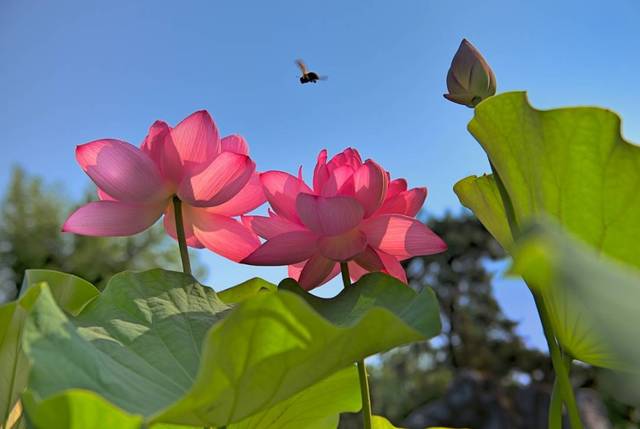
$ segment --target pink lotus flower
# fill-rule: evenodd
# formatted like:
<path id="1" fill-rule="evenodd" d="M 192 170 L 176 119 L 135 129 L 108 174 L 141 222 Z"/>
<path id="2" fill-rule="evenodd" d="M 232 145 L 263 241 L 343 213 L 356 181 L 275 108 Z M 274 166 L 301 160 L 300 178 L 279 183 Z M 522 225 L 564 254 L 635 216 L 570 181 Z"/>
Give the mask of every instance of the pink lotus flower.
<path id="1" fill-rule="evenodd" d="M 255 164 L 248 156 L 248 145 L 241 136 L 231 135 L 220 139 L 215 123 L 206 111 L 197 111 L 172 128 L 162 121 L 155 121 L 140 148 L 119 140 L 108 139 L 98 140 L 78 146 L 76 150 L 76 160 L 97 186 L 100 201 L 87 203 L 70 215 L 63 227 L 63 231 L 92 236 L 125 236 L 138 233 L 153 225 L 164 213 L 164 226 L 169 235 L 176 239 L 176 229 L 172 199 L 174 195 L 181 200 L 187 244 L 192 247 L 205 247 L 232 260 L 240 261 L 260 245 L 258 237 L 248 228 L 233 218 L 252 210 L 264 202 L 265 198 Z"/>
<path id="2" fill-rule="evenodd" d="M 315 169 L 312 189 L 304 183 L 299 172 L 298 177 L 280 171 L 269 171 L 261 174 L 260 178 L 270 205 L 269 216 L 243 216 L 242 221 L 267 241 L 241 262 L 254 265 L 289 265 L 289 274 L 307 291 L 328 281 L 340 272 L 339 262 L 347 262 L 351 276 L 355 281 L 366 273 L 378 271 L 387 273 L 407 283 L 406 274 L 399 261 L 415 256 L 434 254 L 446 250 L 446 244 L 426 226 L 414 218 L 426 198 L 426 188 L 408 189 L 405 179 L 390 180 L 389 174 L 372 160 L 362 161 L 357 151 L 350 148 L 333 157 L 327 164 L 327 150 L 320 151 Z"/>

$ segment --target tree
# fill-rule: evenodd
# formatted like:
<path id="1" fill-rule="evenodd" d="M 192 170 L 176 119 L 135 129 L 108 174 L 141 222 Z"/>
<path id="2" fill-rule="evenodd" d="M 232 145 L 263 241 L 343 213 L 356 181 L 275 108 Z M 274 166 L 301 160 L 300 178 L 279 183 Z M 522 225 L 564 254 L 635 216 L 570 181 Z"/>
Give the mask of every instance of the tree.
<path id="1" fill-rule="evenodd" d="M 61 196 L 60 187 L 46 185 L 41 178 L 28 176 L 23 169 L 15 167 L 10 182 L 0 206 L 0 301 L 13 299 L 22 282 L 25 270 L 31 268 L 42 268 L 53 269 L 75 274 L 95 284 L 101 289 L 113 274 L 129 269 L 138 270 L 159 267 L 180 270 L 179 255 L 175 244 L 158 224 L 143 233 L 128 237 L 106 238 L 80 236 L 61 233 L 61 227 L 66 217 L 78 204 L 71 204 Z M 88 191 L 85 200 L 96 199 Z M 202 276 L 204 270 L 199 265 L 197 273 Z"/>

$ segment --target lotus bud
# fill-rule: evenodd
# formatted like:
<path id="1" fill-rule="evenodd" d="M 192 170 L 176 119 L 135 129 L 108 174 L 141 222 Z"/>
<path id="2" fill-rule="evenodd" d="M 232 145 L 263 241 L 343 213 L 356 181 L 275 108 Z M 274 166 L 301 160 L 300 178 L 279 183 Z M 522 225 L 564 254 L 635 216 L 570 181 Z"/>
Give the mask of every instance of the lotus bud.
<path id="1" fill-rule="evenodd" d="M 494 73 L 479 51 L 467 40 L 463 39 L 453 59 L 447 75 L 447 82 L 448 94 L 444 94 L 445 98 L 455 103 L 461 104 L 473 108 L 483 100 L 495 94 L 496 90 L 496 81 Z"/>

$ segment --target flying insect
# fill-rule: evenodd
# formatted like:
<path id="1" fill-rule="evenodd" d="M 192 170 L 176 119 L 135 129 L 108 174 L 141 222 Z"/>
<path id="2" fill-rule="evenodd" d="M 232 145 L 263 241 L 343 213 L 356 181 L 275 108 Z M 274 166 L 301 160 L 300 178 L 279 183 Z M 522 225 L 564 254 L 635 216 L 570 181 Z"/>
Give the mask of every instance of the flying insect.
<path id="1" fill-rule="evenodd" d="M 295 61 L 301 71 L 300 84 L 313 83 L 317 83 L 318 80 L 325 80 L 328 78 L 325 76 L 320 76 L 315 72 L 308 70 L 304 62 L 300 59 Z"/>

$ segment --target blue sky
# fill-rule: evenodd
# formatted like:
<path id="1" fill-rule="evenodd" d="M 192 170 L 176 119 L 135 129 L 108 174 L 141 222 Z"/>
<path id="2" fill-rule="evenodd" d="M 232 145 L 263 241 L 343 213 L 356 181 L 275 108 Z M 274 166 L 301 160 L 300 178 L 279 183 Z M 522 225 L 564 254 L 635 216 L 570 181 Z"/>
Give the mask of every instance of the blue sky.
<path id="1" fill-rule="evenodd" d="M 0 125 L 1 129 L 0 190 L 6 186 L 12 164 L 20 164 L 30 172 L 63 183 L 71 197 L 80 197 L 88 181 L 74 161 L 74 146 L 97 138 L 114 137 L 138 144 L 155 118 L 174 124 L 194 110 L 205 108 L 211 112 L 223 134 L 240 133 L 250 142 L 252 155 L 261 170 L 277 169 L 293 172 L 302 163 L 308 178 L 318 151 L 326 147 L 332 154 L 350 145 L 384 165 L 395 176 L 407 177 L 411 185 L 429 187 L 426 213 L 436 215 L 461 210 L 451 186 L 462 177 L 487 171 L 486 157 L 465 127 L 473 111 L 443 100 L 447 67 L 462 37 L 468 38 L 483 52 L 497 74 L 498 92 L 526 89 L 534 105 L 543 108 L 577 104 L 600 105 L 614 109 L 624 117 L 624 134 L 633 141 L 640 141 L 639 68 L 637 21 L 640 17 L 640 3 L 634 0 L 588 1 L 473 1 L 387 0 L 302 2 L 298 1 L 86 1 L 2 0 L 0 7 Z M 544 344 L 531 298 L 519 281 L 498 281 L 495 290 L 507 314 L 522 322 L 520 330 L 535 346 Z M 283 276 L 284 269 L 243 267 L 201 251 L 210 272 L 208 283 L 220 289 L 256 274 L 275 281 Z M 299 57 L 330 80 L 314 85 L 299 85 L 294 60 Z M 323 293 L 335 291 L 330 285 Z"/>

